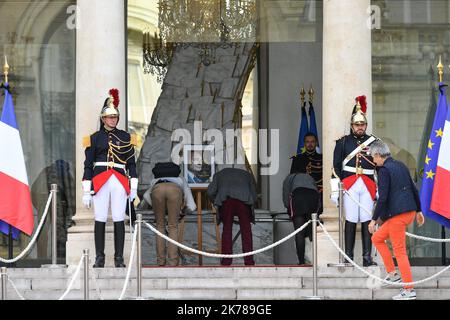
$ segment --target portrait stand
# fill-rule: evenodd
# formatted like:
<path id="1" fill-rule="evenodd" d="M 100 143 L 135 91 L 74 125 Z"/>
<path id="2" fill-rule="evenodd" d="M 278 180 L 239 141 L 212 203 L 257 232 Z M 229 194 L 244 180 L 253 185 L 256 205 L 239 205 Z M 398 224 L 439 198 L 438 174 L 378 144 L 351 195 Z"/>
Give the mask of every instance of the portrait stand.
<path id="1" fill-rule="evenodd" d="M 214 222 L 216 241 L 217 245 L 215 250 L 208 250 L 203 248 L 203 210 L 209 208 L 203 208 L 202 204 L 203 197 L 205 197 L 206 201 L 210 204 L 206 194 L 207 187 L 191 187 L 192 192 L 194 193 L 194 197 L 196 202 L 197 210 L 197 241 L 198 245 L 197 250 L 204 251 L 212 253 L 221 253 L 221 238 L 219 225 L 217 223 L 215 207 L 211 203 L 211 211 L 213 215 L 213 224 Z M 179 242 L 182 242 L 184 237 L 184 232 L 185 218 L 183 218 L 180 224 Z M 198 254 L 198 265 L 201 266 L 203 265 L 203 256 Z"/>

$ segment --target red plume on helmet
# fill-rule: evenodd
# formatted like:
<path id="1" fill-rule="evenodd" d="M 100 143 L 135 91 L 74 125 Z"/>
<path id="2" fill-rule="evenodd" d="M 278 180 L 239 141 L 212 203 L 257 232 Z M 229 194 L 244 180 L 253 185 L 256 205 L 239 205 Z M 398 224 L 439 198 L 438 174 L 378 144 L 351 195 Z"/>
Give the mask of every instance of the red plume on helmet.
<path id="1" fill-rule="evenodd" d="M 113 103 L 115 108 L 118 108 L 120 100 L 119 99 L 119 90 L 117 89 L 111 89 L 109 92 L 109 94 L 113 97 L 114 101 Z"/>
<path id="2" fill-rule="evenodd" d="M 361 111 L 365 114 L 367 110 L 366 96 L 364 95 L 356 97 L 356 102 L 359 102 L 361 107 Z"/>

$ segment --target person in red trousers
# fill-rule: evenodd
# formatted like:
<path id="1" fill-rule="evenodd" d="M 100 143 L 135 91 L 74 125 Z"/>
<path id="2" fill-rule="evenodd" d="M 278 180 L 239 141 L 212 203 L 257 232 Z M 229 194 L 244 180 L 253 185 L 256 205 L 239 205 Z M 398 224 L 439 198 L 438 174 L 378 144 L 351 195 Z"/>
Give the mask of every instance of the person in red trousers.
<path id="1" fill-rule="evenodd" d="M 211 183 L 209 184 L 207 192 L 208 196 L 217 208 L 217 218 L 218 223 L 223 222 L 222 245 L 222 254 L 232 254 L 232 233 L 234 216 L 237 216 L 239 220 L 242 242 L 242 246 L 243 252 L 251 252 L 253 247 L 251 226 L 251 222 L 255 223 L 254 206 L 257 200 L 256 187 L 252 175 L 248 172 L 244 170 L 235 168 L 225 168 L 215 174 Z M 254 265 L 255 263 L 252 255 L 244 257 L 244 265 Z M 221 260 L 221 265 L 227 266 L 232 264 L 232 258 L 225 258 Z"/>

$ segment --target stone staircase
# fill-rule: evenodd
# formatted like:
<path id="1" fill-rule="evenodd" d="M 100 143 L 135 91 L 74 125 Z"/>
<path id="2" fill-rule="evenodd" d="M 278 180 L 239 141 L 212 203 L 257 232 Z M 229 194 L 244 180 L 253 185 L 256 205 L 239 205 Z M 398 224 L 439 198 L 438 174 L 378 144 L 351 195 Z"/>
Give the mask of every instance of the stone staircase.
<path id="1" fill-rule="evenodd" d="M 196 300 L 298 300 L 312 295 L 312 268 L 285 266 L 257 266 L 253 267 L 189 267 L 163 268 L 151 267 L 143 269 L 143 297 L 155 300 L 179 300 L 183 299 Z M 381 288 L 355 268 L 319 267 L 318 293 L 330 299 L 345 300 L 380 300 L 389 299 L 399 291 L 397 287 Z M 65 269 L 8 269 L 8 275 L 19 291 L 27 300 L 56 300 L 61 296 L 67 287 L 76 267 L 72 267 Z M 126 269 L 104 268 L 106 269 L 90 269 L 90 300 L 115 300 L 120 296 L 126 275 Z M 416 286 L 418 299 L 450 299 L 450 273 L 444 273 L 437 279 Z M 423 279 L 438 272 L 444 267 L 412 267 L 414 280 Z M 83 271 L 66 299 L 71 300 L 83 299 Z M 136 297 L 136 272 L 133 270 L 125 298 Z M 8 283 L 7 300 L 20 299 L 12 287 Z M 384 275 L 379 268 L 369 268 L 372 273 Z"/>

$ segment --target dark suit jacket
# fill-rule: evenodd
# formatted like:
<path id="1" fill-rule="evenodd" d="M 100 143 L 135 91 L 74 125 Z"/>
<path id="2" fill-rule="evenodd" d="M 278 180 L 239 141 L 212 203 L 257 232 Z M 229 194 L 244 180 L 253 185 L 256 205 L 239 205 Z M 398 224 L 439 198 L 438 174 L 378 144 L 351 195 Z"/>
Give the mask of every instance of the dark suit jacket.
<path id="1" fill-rule="evenodd" d="M 411 178 L 408 167 L 401 162 L 389 157 L 385 161 L 383 166 L 378 168 L 378 186 L 379 198 L 376 205 L 375 211 L 373 216 L 373 220 L 377 220 L 379 218 L 384 221 L 396 215 L 411 211 L 421 211 L 420 198 L 417 190 Z"/>

